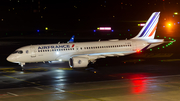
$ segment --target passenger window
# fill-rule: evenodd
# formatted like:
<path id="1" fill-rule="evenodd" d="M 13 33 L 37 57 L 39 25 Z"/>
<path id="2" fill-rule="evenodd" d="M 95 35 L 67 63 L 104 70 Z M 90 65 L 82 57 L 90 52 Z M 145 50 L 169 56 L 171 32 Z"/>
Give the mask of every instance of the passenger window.
<path id="1" fill-rule="evenodd" d="M 27 55 L 28 54 L 28 50 L 26 50 Z"/>

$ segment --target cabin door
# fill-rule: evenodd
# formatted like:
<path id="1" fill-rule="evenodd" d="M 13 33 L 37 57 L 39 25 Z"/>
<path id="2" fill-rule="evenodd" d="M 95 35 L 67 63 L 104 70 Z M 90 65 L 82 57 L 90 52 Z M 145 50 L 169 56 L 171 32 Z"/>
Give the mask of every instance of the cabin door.
<path id="1" fill-rule="evenodd" d="M 76 51 L 79 51 L 79 47 L 77 45 L 75 48 Z"/>
<path id="2" fill-rule="evenodd" d="M 137 51 L 137 43 L 135 42 L 131 42 L 133 43 L 132 46 L 132 51 Z"/>
<path id="3" fill-rule="evenodd" d="M 34 46 L 32 46 L 30 47 L 31 53 L 31 58 L 37 57 L 36 56 L 36 51 Z"/>

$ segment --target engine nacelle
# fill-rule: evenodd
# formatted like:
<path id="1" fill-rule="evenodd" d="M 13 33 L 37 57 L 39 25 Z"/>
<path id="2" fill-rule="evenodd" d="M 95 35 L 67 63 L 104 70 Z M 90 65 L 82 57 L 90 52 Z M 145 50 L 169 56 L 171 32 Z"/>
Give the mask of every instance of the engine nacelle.
<path id="1" fill-rule="evenodd" d="M 72 57 L 71 59 L 70 57 L 69 64 L 71 68 L 76 68 L 87 67 L 89 63 L 89 62 L 88 58 L 80 57 Z"/>

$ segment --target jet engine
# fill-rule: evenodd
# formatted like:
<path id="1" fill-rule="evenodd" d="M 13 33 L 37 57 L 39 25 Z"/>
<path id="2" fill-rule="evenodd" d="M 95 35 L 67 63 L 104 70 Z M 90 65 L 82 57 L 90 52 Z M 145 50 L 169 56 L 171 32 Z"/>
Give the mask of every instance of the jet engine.
<path id="1" fill-rule="evenodd" d="M 88 58 L 80 57 L 72 57 L 71 59 L 70 57 L 69 64 L 71 68 L 76 68 L 87 67 L 89 63 L 89 62 Z"/>

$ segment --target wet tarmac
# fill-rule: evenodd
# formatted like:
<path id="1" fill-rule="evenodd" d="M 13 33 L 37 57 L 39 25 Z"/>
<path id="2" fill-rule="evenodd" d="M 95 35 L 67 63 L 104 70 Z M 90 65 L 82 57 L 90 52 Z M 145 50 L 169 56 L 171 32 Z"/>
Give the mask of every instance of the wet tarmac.
<path id="1" fill-rule="evenodd" d="M 179 94 L 180 92 L 180 63 L 179 52 L 178 45 L 178 41 L 167 47 L 166 48 L 166 44 L 159 46 L 161 49 L 157 47 L 150 51 L 150 50 L 140 53 L 123 57 L 111 57 L 104 59 L 98 59 L 96 63 L 92 65 L 87 69 L 73 69 L 69 68 L 68 62 L 59 63 L 55 64 L 47 63 L 34 63 L 25 65 L 25 70 L 21 72 L 21 67 L 17 64 L 10 63 L 6 61 L 6 57 L 17 48 L 27 44 L 20 41 L 11 44 L 7 43 L 1 45 L 1 51 L 0 58 L 1 62 L 0 67 L 0 101 L 41 101 L 119 101 L 117 100 L 126 101 L 140 101 L 138 100 L 147 101 L 178 101 L 180 98 Z"/>

